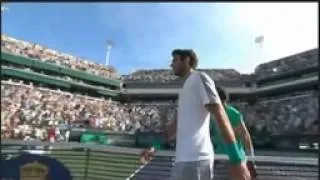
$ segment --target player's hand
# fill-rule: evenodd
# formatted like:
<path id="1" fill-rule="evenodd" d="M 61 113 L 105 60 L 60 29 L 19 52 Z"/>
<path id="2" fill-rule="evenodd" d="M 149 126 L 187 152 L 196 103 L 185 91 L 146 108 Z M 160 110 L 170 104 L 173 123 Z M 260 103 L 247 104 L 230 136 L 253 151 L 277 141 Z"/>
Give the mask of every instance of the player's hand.
<path id="1" fill-rule="evenodd" d="M 140 156 L 140 161 L 142 164 L 146 164 L 147 163 L 151 160 L 152 160 L 152 158 L 155 154 L 155 150 L 152 146 L 151 148 L 142 150 Z"/>
<path id="2" fill-rule="evenodd" d="M 233 180 L 251 180 L 251 178 L 249 170 L 248 170 L 246 162 L 242 162 L 241 164 L 233 165 L 230 166 L 231 178 Z"/>

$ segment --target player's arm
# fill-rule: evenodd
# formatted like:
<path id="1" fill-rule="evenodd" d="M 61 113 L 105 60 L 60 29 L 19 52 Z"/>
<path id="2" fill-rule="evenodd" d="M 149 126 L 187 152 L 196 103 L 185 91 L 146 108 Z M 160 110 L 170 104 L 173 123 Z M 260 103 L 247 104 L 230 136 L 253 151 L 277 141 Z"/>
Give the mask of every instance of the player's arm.
<path id="1" fill-rule="evenodd" d="M 220 130 L 228 151 L 229 161 L 233 164 L 237 164 L 242 162 L 246 159 L 245 158 L 238 147 L 237 144 L 234 131 L 223 107 L 221 103 L 215 103 L 217 104 L 210 103 L 205 105 L 206 108 L 209 112 L 215 116 L 215 119 Z"/>
<path id="2" fill-rule="evenodd" d="M 200 93 L 202 100 L 202 102 L 208 111 L 215 116 L 215 119 L 220 130 L 224 140 L 227 147 L 228 154 L 230 163 L 235 164 L 241 164 L 245 159 L 244 155 L 241 152 L 236 142 L 235 134 L 227 115 L 221 102 L 213 81 L 211 78 L 204 74 L 201 74 L 200 77 L 199 83 Z"/>
<path id="3" fill-rule="evenodd" d="M 254 157 L 254 151 L 253 144 L 251 140 L 250 134 L 246 127 L 246 126 L 243 120 L 243 116 L 239 113 L 235 113 L 233 117 L 232 116 L 231 120 L 234 120 L 230 122 L 233 123 L 234 130 L 237 136 L 241 138 L 239 139 L 244 143 L 246 152 L 247 155 L 252 157 L 253 155 Z M 254 160 L 252 159 L 247 162 L 247 166 L 250 172 L 252 178 L 256 178 L 257 176 L 256 166 Z"/>
<path id="4" fill-rule="evenodd" d="M 244 122 L 245 121 L 241 121 L 238 126 L 234 128 L 235 132 L 241 139 L 245 146 L 246 154 L 249 156 L 254 156 L 254 149 L 250 134 Z"/>
<path id="5" fill-rule="evenodd" d="M 163 135 L 165 137 L 166 143 L 169 143 L 175 139 L 176 137 L 177 120 L 176 115 L 175 116 L 174 120 L 170 123 L 165 124 Z M 140 155 L 140 161 L 144 164 L 149 161 L 150 161 L 151 157 L 155 155 L 157 149 L 155 145 L 154 147 L 154 144 L 150 144 L 152 145 L 148 148 L 143 150 Z"/>

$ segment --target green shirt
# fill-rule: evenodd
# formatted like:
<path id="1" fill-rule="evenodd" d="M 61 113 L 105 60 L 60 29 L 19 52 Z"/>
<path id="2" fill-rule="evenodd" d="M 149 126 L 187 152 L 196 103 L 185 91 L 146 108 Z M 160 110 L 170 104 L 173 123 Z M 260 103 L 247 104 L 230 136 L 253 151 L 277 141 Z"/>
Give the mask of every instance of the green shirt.
<path id="1" fill-rule="evenodd" d="M 211 138 L 213 143 L 215 147 L 215 150 L 214 150 L 216 154 L 226 154 L 226 152 L 224 140 L 221 134 L 220 130 L 216 124 L 216 121 L 214 120 L 214 116 L 211 116 L 210 126 Z M 229 105 L 228 104 L 225 108 L 226 113 L 228 117 L 233 128 L 235 128 L 239 126 L 242 121 L 243 123 L 243 115 L 238 110 L 233 107 Z M 243 153 L 245 153 L 244 148 L 243 142 L 240 139 L 240 137 L 236 136 L 238 146 L 242 149 Z"/>

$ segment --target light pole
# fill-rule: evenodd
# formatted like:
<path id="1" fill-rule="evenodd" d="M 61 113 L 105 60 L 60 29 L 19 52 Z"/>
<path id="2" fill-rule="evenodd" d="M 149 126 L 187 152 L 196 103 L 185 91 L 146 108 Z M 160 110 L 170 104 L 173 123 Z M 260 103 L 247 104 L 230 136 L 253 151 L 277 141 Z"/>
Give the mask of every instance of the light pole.
<path id="1" fill-rule="evenodd" d="M 263 52 L 262 53 L 264 39 L 264 35 L 259 35 L 261 36 L 257 36 L 255 39 L 255 44 L 258 45 L 257 53 L 255 62 L 255 66 L 259 65 L 262 62 Z"/>
<path id="2" fill-rule="evenodd" d="M 1 12 L 3 12 L 7 10 L 7 8 L 5 7 L 1 7 Z"/>
<path id="3" fill-rule="evenodd" d="M 112 41 L 108 40 L 107 45 L 107 49 L 105 59 L 105 66 L 109 66 L 110 64 L 110 58 L 111 50 L 113 45 Z"/>
<path id="4" fill-rule="evenodd" d="M 1 15 L 4 15 L 4 12 L 8 11 L 8 8 L 4 6 L 4 3 L 1 3 Z M 3 22 L 3 16 L 1 16 L 1 22 Z M 1 28 L 1 32 L 3 30 L 2 26 Z M 2 35 L 1 34 L 1 36 L 2 36 Z"/>
<path id="5" fill-rule="evenodd" d="M 8 9 L 6 6 L 3 5 L 6 3 L 1 3 L 1 13 L 9 10 Z"/>

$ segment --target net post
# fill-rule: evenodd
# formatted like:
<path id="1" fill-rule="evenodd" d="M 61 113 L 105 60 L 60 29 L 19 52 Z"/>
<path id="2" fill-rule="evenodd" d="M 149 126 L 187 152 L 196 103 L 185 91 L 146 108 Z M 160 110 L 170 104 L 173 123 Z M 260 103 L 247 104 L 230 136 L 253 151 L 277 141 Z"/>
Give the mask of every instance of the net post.
<path id="1" fill-rule="evenodd" d="M 90 150 L 91 152 L 90 148 L 86 148 L 84 149 L 85 151 L 85 158 L 86 156 L 85 165 L 84 180 L 87 180 L 88 178 L 88 172 L 89 164 Z"/>

